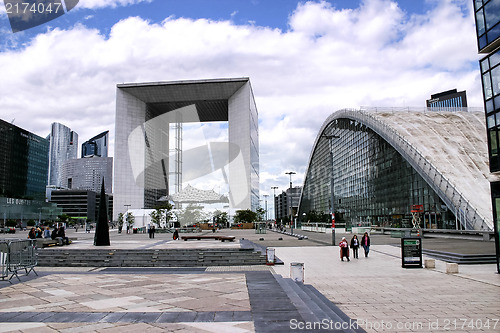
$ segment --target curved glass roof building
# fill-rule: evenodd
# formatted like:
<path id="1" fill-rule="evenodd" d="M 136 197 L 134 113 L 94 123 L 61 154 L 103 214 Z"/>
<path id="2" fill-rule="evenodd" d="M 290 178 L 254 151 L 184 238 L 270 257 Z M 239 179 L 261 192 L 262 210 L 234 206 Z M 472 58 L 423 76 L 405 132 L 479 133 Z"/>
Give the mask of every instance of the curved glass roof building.
<path id="1" fill-rule="evenodd" d="M 346 227 L 368 223 L 375 225 L 391 227 L 412 227 L 412 206 L 417 205 L 423 208 L 421 227 L 426 228 L 444 229 L 493 230 L 492 213 L 489 182 L 496 176 L 490 175 L 484 113 L 467 110 L 457 112 L 435 111 L 411 109 L 399 110 L 388 108 L 372 109 L 342 109 L 330 115 L 323 124 L 314 143 L 307 168 L 298 214 L 300 220 L 313 222 L 319 215 L 326 222 L 333 206 L 337 224 L 345 223 Z"/>

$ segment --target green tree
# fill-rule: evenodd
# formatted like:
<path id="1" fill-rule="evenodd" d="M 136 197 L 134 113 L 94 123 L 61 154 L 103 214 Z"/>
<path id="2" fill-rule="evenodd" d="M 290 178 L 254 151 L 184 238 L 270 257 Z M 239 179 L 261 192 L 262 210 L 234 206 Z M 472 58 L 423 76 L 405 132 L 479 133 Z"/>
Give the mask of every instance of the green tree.
<path id="1" fill-rule="evenodd" d="M 263 221 L 265 217 L 266 211 L 266 210 L 260 207 L 256 210 L 256 211 L 258 215 L 258 219 L 259 221 Z"/>
<path id="2" fill-rule="evenodd" d="M 223 212 L 219 210 L 216 210 L 214 213 L 214 219 L 216 224 L 227 226 L 228 220 L 228 216 L 227 212 Z"/>
<path id="3" fill-rule="evenodd" d="M 186 225 L 197 223 L 199 223 L 205 219 L 206 219 L 206 217 L 204 213 L 203 215 L 202 207 L 196 205 L 190 204 L 185 208 L 180 210 L 177 214 L 178 219 L 181 224 Z"/>
<path id="4" fill-rule="evenodd" d="M 155 210 L 150 215 L 152 218 L 152 222 L 156 224 L 161 227 L 163 227 L 168 226 L 169 222 L 172 219 L 173 215 L 173 211 L 172 213 L 173 206 L 168 202 L 164 202 L 156 207 Z"/>
<path id="5" fill-rule="evenodd" d="M 164 221 L 164 210 L 158 208 L 153 211 L 150 214 L 152 224 L 156 225 L 157 226 L 161 226 Z"/>
<path id="6" fill-rule="evenodd" d="M 125 221 L 128 227 L 132 227 L 135 222 L 135 217 L 131 214 L 133 213 L 128 212 L 125 217 Z"/>
<path id="7" fill-rule="evenodd" d="M 236 223 L 250 223 L 258 220 L 258 213 L 254 212 L 249 209 L 245 209 L 247 210 L 238 210 L 235 212 L 234 221 Z"/>
<path id="8" fill-rule="evenodd" d="M 121 232 L 123 228 L 123 222 L 125 214 L 121 213 L 119 213 L 118 216 L 118 232 Z"/>
<path id="9" fill-rule="evenodd" d="M 8 219 L 6 222 L 6 226 L 9 227 L 15 227 L 17 225 L 17 221 L 12 219 Z"/>

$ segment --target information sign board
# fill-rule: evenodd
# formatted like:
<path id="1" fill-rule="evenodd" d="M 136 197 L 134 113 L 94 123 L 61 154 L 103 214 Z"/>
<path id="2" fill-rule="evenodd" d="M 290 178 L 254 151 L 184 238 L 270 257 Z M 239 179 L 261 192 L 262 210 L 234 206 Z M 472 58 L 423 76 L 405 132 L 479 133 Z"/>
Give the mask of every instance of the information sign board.
<path id="1" fill-rule="evenodd" d="M 422 268 L 422 243 L 421 238 L 417 237 L 412 237 L 408 238 L 401 238 L 402 263 L 402 268 Z"/>

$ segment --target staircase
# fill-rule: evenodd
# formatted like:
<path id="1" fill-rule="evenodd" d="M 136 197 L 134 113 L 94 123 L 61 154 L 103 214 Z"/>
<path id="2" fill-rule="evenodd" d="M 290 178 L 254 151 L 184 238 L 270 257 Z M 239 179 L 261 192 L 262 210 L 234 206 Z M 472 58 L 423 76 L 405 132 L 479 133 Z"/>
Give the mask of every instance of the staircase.
<path id="1" fill-rule="evenodd" d="M 279 284 L 288 296 L 302 317 L 305 323 L 317 323 L 319 329 L 328 331 L 341 332 L 365 332 L 365 330 L 358 326 L 356 320 L 350 318 L 345 314 L 334 304 L 312 286 L 291 280 L 293 279 L 284 278 L 279 275 L 273 275 Z"/>
<path id="2" fill-rule="evenodd" d="M 496 254 L 463 254 L 447 252 L 440 251 L 434 250 L 423 249 L 422 253 L 430 257 L 447 262 L 461 264 L 496 264 Z"/>
<path id="3" fill-rule="evenodd" d="M 259 252 L 249 249 L 232 249 L 141 249 L 137 250 L 113 249 L 39 249 L 37 257 L 38 262 L 38 266 L 59 267 L 194 267 L 217 266 L 266 265 L 266 257 Z"/>

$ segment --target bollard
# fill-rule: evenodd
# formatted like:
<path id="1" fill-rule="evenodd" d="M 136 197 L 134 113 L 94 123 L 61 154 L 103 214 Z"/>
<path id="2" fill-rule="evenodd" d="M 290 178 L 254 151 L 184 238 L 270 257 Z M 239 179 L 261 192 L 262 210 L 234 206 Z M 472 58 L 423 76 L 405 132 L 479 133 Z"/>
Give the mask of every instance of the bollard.
<path id="1" fill-rule="evenodd" d="M 296 282 L 300 282 L 304 283 L 304 263 L 296 263 L 296 262 L 290 264 L 290 276 L 292 280 Z"/>
<path id="2" fill-rule="evenodd" d="M 459 271 L 458 264 L 456 263 L 446 263 L 446 273 L 449 274 L 457 274 Z"/>
<path id="3" fill-rule="evenodd" d="M 433 259 L 426 259 L 425 258 L 424 263 L 425 268 L 434 269 L 436 267 L 435 264 L 435 260 Z"/>
<path id="4" fill-rule="evenodd" d="M 273 248 L 267 248 L 266 251 L 267 261 L 266 265 L 274 265 L 275 263 L 275 249 Z"/>

